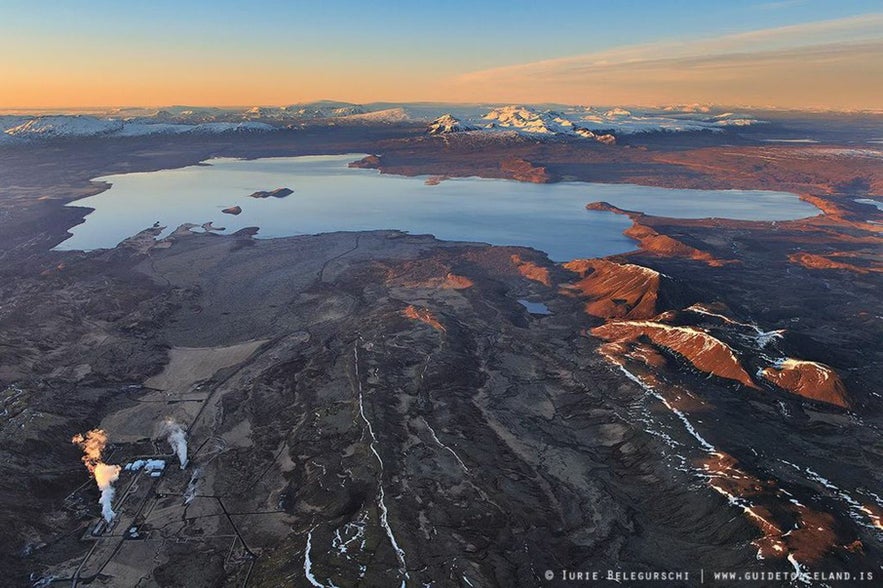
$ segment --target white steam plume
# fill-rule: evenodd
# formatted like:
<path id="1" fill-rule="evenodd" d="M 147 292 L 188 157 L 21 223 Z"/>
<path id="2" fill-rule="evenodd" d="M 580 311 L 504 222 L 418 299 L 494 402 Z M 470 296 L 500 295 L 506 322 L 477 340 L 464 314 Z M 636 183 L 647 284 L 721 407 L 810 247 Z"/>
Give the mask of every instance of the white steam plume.
<path id="1" fill-rule="evenodd" d="M 177 455 L 181 469 L 185 469 L 188 463 L 186 432 L 182 427 L 172 419 L 166 419 L 163 424 L 162 433 L 166 435 L 168 441 L 173 451 Z"/>
<path id="2" fill-rule="evenodd" d="M 120 466 L 116 465 L 111 466 L 106 464 L 101 463 L 96 466 L 94 473 L 97 484 L 101 492 L 99 503 L 102 508 L 102 515 L 107 522 L 111 522 L 115 515 L 112 509 L 112 503 L 115 493 L 113 483 L 117 481 L 120 471 Z"/>
<path id="3" fill-rule="evenodd" d="M 84 435 L 78 434 L 72 438 L 72 442 L 80 447 L 84 453 L 82 460 L 89 471 L 94 477 L 101 494 L 99 502 L 102 508 L 102 515 L 108 523 L 112 521 L 115 515 L 112 509 L 112 502 L 115 492 L 112 484 L 118 479 L 121 468 L 117 465 L 109 465 L 104 463 L 101 458 L 101 454 L 107 442 L 107 436 L 104 430 L 94 429 Z"/>

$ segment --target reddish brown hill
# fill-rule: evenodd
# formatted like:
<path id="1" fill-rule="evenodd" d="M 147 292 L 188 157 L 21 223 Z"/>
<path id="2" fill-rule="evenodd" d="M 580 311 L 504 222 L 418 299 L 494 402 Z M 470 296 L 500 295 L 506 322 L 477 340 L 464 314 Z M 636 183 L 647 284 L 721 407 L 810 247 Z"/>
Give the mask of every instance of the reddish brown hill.
<path id="1" fill-rule="evenodd" d="M 633 264 L 622 264 L 602 259 L 580 259 L 563 264 L 565 268 L 580 275 L 582 279 L 562 287 L 562 293 L 581 296 L 591 299 L 585 305 L 586 314 L 603 318 L 617 318 L 640 319 L 652 318 L 658 314 L 657 305 L 660 283 L 660 274 L 654 270 Z"/>
<path id="2" fill-rule="evenodd" d="M 769 367 L 764 369 L 762 373 L 764 378 L 783 389 L 810 399 L 836 405 L 847 409 L 850 403 L 847 397 L 845 385 L 833 369 L 825 365 L 814 362 L 797 360 L 789 358 L 780 363 L 777 367 Z"/>
<path id="3" fill-rule="evenodd" d="M 503 160 L 500 164 L 500 168 L 510 178 L 520 181 L 535 183 L 547 183 L 553 181 L 547 169 L 541 166 L 537 166 L 526 160 L 517 158 Z"/>
<path id="4" fill-rule="evenodd" d="M 733 380 L 753 389 L 757 387 L 743 368 L 731 348 L 726 344 L 703 331 L 688 327 L 672 326 L 650 321 L 613 321 L 590 330 L 592 334 L 605 340 L 623 343 L 635 341 L 642 337 L 646 337 L 655 345 L 669 349 L 683 357 L 699 370 L 719 377 Z"/>

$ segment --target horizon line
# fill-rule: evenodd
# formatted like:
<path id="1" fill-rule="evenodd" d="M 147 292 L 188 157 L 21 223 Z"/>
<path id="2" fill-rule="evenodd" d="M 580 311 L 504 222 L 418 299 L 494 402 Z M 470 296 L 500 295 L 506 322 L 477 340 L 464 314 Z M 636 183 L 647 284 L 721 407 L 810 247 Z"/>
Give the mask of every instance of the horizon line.
<path id="1" fill-rule="evenodd" d="M 667 103 L 630 103 L 616 102 L 607 104 L 599 103 L 590 104 L 549 101 L 530 102 L 526 101 L 436 101 L 429 100 L 405 101 L 380 100 L 367 102 L 355 102 L 331 99 L 320 99 L 302 102 L 227 104 L 172 103 L 156 105 L 114 104 L 82 106 L 16 106 L 0 107 L 0 113 L 15 111 L 80 111 L 145 110 L 173 108 L 194 108 L 228 110 L 260 108 L 282 108 L 302 105 L 306 106 L 324 102 L 355 106 L 388 105 L 392 108 L 412 105 L 429 106 L 433 105 L 446 106 L 538 106 L 551 105 L 571 107 L 599 108 L 616 107 L 658 109 L 682 106 L 699 106 L 723 109 L 764 110 L 778 111 L 864 113 L 883 114 L 883 108 L 804 107 L 748 104 L 731 104 L 711 102 L 688 102 L 684 101 Z"/>

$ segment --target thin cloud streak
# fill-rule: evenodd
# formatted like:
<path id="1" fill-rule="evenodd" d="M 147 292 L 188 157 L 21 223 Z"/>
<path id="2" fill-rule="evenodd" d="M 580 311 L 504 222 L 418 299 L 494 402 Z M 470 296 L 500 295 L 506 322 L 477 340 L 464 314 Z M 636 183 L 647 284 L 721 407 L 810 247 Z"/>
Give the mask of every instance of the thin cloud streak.
<path id="1" fill-rule="evenodd" d="M 655 43 L 626 46 L 599 52 L 488 69 L 464 74 L 458 79 L 465 82 L 503 74 L 547 69 L 559 66 L 567 66 L 572 64 L 606 66 L 656 59 L 661 55 L 671 59 L 746 51 L 745 47 L 751 47 L 752 51 L 761 51 L 787 47 L 816 45 L 839 41 L 853 42 L 863 39 L 867 40 L 883 38 L 883 13 L 832 20 L 739 33 L 716 38 L 681 42 L 666 41 Z M 837 38 L 825 39 L 832 36 Z"/>
<path id="2" fill-rule="evenodd" d="M 883 13 L 753 31 L 713 39 L 633 45 L 589 54 L 496 68 L 461 75 L 453 83 L 459 98 L 514 99 L 521 101 L 565 101 L 613 103 L 626 98 L 629 104 L 657 104 L 667 100 L 691 102 L 701 100 L 732 104 L 763 97 L 762 103 L 796 107 L 879 108 L 879 97 L 883 91 L 883 66 L 879 57 L 883 52 Z"/>
<path id="3" fill-rule="evenodd" d="M 806 4 L 806 0 L 784 0 L 776 2 L 772 2 L 756 5 L 756 8 L 762 10 L 777 10 L 785 8 L 789 8 Z"/>

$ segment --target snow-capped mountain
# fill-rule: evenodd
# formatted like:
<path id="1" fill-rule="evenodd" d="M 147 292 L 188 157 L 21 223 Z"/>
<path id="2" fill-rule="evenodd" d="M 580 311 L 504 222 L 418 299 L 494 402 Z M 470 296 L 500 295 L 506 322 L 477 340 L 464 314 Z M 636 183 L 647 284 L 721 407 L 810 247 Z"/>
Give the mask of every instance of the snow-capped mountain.
<path id="1" fill-rule="evenodd" d="M 598 134 L 574 121 L 561 112 L 551 111 L 537 111 L 521 106 L 507 106 L 493 109 L 483 117 L 487 129 L 497 129 L 516 130 L 519 134 L 534 135 L 555 135 L 576 136 L 609 144 L 615 143 L 615 136 L 608 134 Z"/>
<path id="2" fill-rule="evenodd" d="M 493 109 L 482 118 L 487 121 L 486 128 L 495 128 L 514 129 L 533 134 L 544 134 L 548 135 L 569 133 L 573 128 L 573 123 L 566 119 L 560 114 L 553 111 L 539 112 L 520 106 L 507 106 Z"/>
<path id="3" fill-rule="evenodd" d="M 449 113 L 441 116 L 432 122 L 427 129 L 427 133 L 431 135 L 436 135 L 477 130 L 480 128 L 463 122 Z"/>

